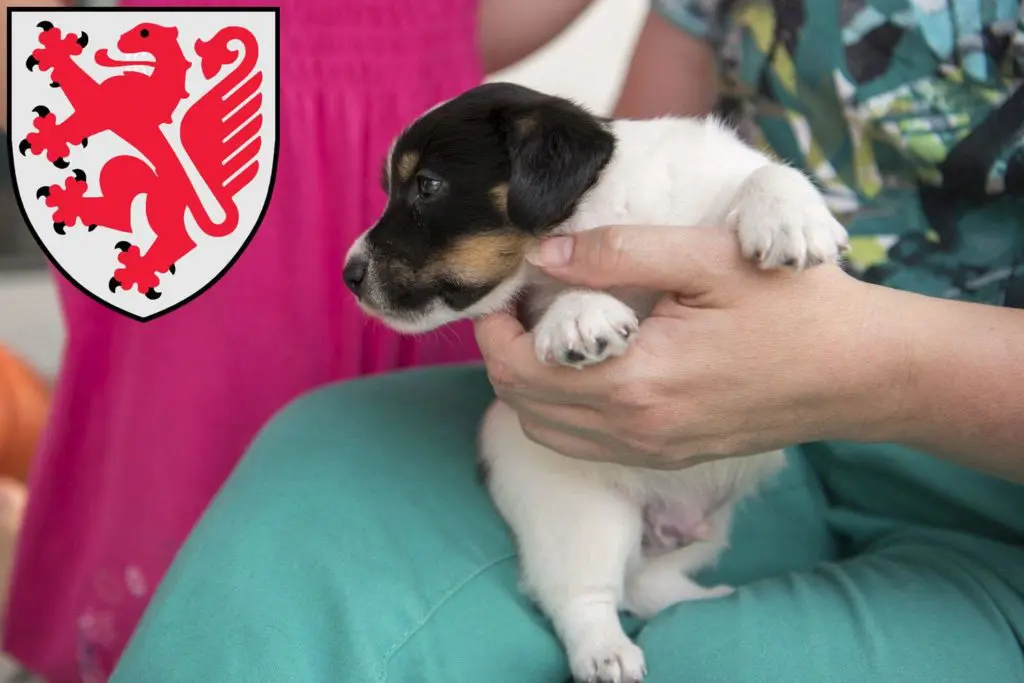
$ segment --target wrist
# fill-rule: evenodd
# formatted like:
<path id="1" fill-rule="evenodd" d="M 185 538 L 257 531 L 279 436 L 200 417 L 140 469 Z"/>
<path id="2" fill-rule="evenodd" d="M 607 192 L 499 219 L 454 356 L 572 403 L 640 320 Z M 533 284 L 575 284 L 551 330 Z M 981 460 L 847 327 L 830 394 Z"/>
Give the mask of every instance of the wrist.
<path id="1" fill-rule="evenodd" d="M 913 396 L 917 365 L 914 353 L 917 326 L 913 324 L 916 296 L 885 287 L 853 280 L 847 297 L 849 314 L 840 323 L 841 341 L 834 347 L 841 356 L 842 372 L 831 389 L 838 400 L 830 408 L 831 420 L 823 424 L 823 438 L 862 442 L 881 442 L 898 440 L 913 409 L 910 405 Z"/>
<path id="2" fill-rule="evenodd" d="M 1024 315 L 1016 309 L 895 292 L 893 298 L 899 300 L 898 321 L 905 343 L 904 361 L 897 407 L 882 434 L 884 439 L 955 460 L 970 458 L 973 464 L 996 472 L 1005 471 L 1004 457 L 1017 462 L 1009 466 L 1015 477 L 1020 477 L 1019 445 L 1024 434 L 1024 404 L 1020 399 L 1020 387 L 1024 377 L 1020 357 L 1020 341 L 1024 336 Z M 976 462 L 980 453 L 987 462 Z"/>
<path id="3" fill-rule="evenodd" d="M 850 334 L 830 337 L 826 356 L 817 358 L 819 366 L 840 367 L 833 375 L 832 393 L 825 393 L 828 384 L 817 382 L 819 403 L 816 438 L 866 442 L 893 442 L 1018 481 L 1024 481 L 1024 463 L 1019 446 L 1024 440 L 1024 403 L 1020 399 L 1020 388 L 1024 383 L 1024 365 L 1020 361 L 1020 340 L 1024 338 L 1024 313 L 1018 309 L 948 300 L 859 283 L 853 290 L 843 291 L 844 315 L 837 316 Z"/>

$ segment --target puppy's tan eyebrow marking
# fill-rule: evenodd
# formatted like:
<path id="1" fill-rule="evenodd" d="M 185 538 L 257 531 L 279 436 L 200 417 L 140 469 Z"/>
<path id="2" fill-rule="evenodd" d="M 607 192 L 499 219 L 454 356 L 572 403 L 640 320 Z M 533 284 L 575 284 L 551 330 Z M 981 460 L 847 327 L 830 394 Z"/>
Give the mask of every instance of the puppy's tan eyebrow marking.
<path id="1" fill-rule="evenodd" d="M 420 156 L 418 152 L 411 151 L 403 154 L 398 161 L 396 168 L 400 182 L 407 182 L 411 177 L 419 161 Z"/>
<path id="2" fill-rule="evenodd" d="M 489 195 L 496 210 L 503 215 L 507 214 L 508 206 L 508 183 L 501 183 L 489 189 Z"/>
<path id="3" fill-rule="evenodd" d="M 538 114 L 534 113 L 530 113 L 514 120 L 514 125 L 519 133 L 524 135 L 531 132 L 540 122 L 540 118 Z"/>
<path id="4" fill-rule="evenodd" d="M 508 229 L 504 229 L 463 238 L 436 260 L 426 271 L 428 277 L 449 277 L 454 278 L 466 284 L 492 283 L 510 276 L 522 262 L 531 240 L 530 236 Z"/>

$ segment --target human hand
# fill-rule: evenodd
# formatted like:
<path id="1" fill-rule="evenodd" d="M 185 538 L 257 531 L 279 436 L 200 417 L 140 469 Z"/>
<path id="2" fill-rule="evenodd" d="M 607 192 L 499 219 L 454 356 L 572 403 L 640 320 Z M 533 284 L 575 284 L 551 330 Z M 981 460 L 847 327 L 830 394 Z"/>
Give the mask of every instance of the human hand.
<path id="1" fill-rule="evenodd" d="M 605 228 L 548 240 L 538 253 L 544 272 L 562 281 L 587 288 L 634 287 L 669 292 L 642 324 L 638 337 L 627 354 L 581 370 L 544 365 L 537 360 L 532 337 L 511 314 L 499 313 L 477 322 L 477 338 L 497 395 L 516 410 L 528 437 L 567 456 L 673 470 L 715 458 L 758 453 L 812 440 L 862 436 L 891 418 L 899 404 L 899 376 L 906 359 L 899 333 L 888 324 L 884 289 L 859 283 L 836 266 L 821 266 L 799 273 L 759 270 L 741 257 L 734 233 L 720 229 L 642 226 Z M 564 265 L 553 265 L 558 253 L 564 257 Z"/>

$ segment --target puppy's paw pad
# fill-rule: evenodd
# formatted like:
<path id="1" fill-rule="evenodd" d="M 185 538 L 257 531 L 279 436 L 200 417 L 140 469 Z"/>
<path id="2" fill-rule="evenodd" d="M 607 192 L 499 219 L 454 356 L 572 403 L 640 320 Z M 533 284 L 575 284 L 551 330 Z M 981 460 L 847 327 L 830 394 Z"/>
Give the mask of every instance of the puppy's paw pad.
<path id="1" fill-rule="evenodd" d="M 609 640 L 596 639 L 583 645 L 570 654 L 570 664 L 574 679 L 578 683 L 642 683 L 646 675 L 646 669 L 643 651 L 625 636 L 618 636 Z"/>
<path id="2" fill-rule="evenodd" d="M 784 268 L 800 270 L 827 263 L 836 263 L 848 248 L 848 235 L 845 229 L 833 216 L 812 186 L 792 169 L 771 168 L 760 171 L 752 187 L 746 187 L 734 210 L 728 215 L 726 222 L 737 234 L 743 255 L 766 270 Z"/>
<path id="3" fill-rule="evenodd" d="M 578 368 L 599 363 L 611 357 L 623 355 L 637 336 L 639 323 L 636 314 L 630 307 L 611 296 L 600 292 L 569 292 L 558 298 L 545 313 L 534 330 L 536 355 L 540 361 L 549 364 L 559 364 Z"/>

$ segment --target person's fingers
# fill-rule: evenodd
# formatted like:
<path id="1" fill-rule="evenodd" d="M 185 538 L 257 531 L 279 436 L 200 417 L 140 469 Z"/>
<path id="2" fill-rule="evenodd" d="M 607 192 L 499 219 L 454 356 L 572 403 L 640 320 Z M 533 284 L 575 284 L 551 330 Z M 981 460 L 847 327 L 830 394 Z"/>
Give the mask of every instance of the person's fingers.
<path id="1" fill-rule="evenodd" d="M 530 261 L 539 266 L 549 275 L 566 282 L 601 289 L 616 286 L 624 286 L 675 292 L 689 296 L 701 296 L 718 280 L 716 276 L 733 268 L 741 259 L 735 235 L 728 229 L 709 227 L 649 226 L 608 226 L 571 235 L 552 237 L 542 242 L 529 256 Z"/>
<path id="2" fill-rule="evenodd" d="M 531 387 L 531 396 L 550 397 L 552 389 L 557 389 L 562 382 L 550 372 L 560 368 L 549 368 L 537 360 L 533 335 L 527 332 L 517 318 L 508 312 L 498 312 L 477 320 L 474 325 L 477 342 L 483 356 L 490 381 L 500 395 L 509 391 L 519 396 L 525 387 Z"/>
<path id="3" fill-rule="evenodd" d="M 508 312 L 502 311 L 487 316 L 476 321 L 474 325 L 477 344 L 485 358 L 495 353 L 503 353 L 512 345 L 521 345 L 528 342 L 524 339 L 527 333 L 520 321 Z"/>
<path id="4" fill-rule="evenodd" d="M 695 456 L 688 458 L 654 457 L 633 452 L 627 447 L 612 441 L 606 435 L 581 433 L 564 429 L 560 426 L 553 426 L 525 415 L 520 415 L 521 428 L 529 439 L 562 455 L 577 459 L 596 462 L 607 462 L 653 470 L 674 471 L 685 469 L 719 459 L 712 456 Z"/>
<path id="5" fill-rule="evenodd" d="M 509 313 L 499 312 L 476 321 L 475 326 L 477 342 L 483 356 L 490 380 L 500 397 L 512 396 L 537 399 L 553 403 L 593 405 L 606 395 L 619 366 L 624 359 L 615 358 L 582 370 L 565 366 L 544 364 L 537 359 L 533 335 L 525 331 L 520 322 Z"/>
<path id="6" fill-rule="evenodd" d="M 613 460 L 612 451 L 601 442 L 590 438 L 572 433 L 521 417 L 520 421 L 524 434 L 531 440 L 562 455 L 573 458 L 592 461 L 608 461 Z"/>
<path id="7" fill-rule="evenodd" d="M 584 437 L 591 438 L 600 433 L 606 424 L 606 420 L 598 410 L 590 406 L 554 403 L 543 400 L 520 399 L 514 403 L 514 407 L 521 420 L 555 429 L 560 429 Z"/>
<path id="8" fill-rule="evenodd" d="M 676 471 L 686 469 L 720 459 L 712 456 L 694 456 L 689 458 L 680 458 L 676 459 L 668 458 L 652 458 L 648 457 L 641 462 L 634 463 L 635 465 L 650 469 L 666 471 Z"/>
<path id="9" fill-rule="evenodd" d="M 550 371 L 558 368 L 549 368 L 537 360 L 533 335 L 527 332 L 519 320 L 511 314 L 503 311 L 479 319 L 474 324 L 477 343 L 483 357 L 491 383 L 501 396 L 505 392 L 510 391 L 521 396 L 524 388 L 531 387 L 530 396 L 551 397 L 561 384 L 561 380 Z M 555 395 L 563 397 L 563 392 L 558 391 Z"/>

